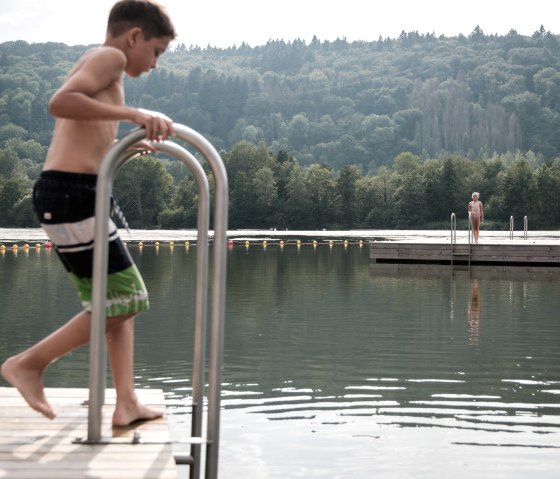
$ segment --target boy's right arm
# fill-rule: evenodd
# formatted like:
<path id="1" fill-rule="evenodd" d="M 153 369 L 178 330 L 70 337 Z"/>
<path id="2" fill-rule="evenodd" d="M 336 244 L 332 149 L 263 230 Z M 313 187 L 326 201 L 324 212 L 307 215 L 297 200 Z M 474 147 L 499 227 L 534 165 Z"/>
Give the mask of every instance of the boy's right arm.
<path id="1" fill-rule="evenodd" d="M 79 65 L 55 94 L 49 103 L 49 112 L 55 117 L 85 121 L 129 121 L 145 128 L 147 138 L 151 140 L 163 140 L 174 133 L 171 119 L 158 113 L 126 106 L 120 102 L 115 103 L 98 99 L 100 95 L 114 85 L 121 85 L 121 80 L 126 64 L 126 57 L 119 49 L 106 47 L 91 53 L 89 57 L 83 59 L 83 64 Z"/>

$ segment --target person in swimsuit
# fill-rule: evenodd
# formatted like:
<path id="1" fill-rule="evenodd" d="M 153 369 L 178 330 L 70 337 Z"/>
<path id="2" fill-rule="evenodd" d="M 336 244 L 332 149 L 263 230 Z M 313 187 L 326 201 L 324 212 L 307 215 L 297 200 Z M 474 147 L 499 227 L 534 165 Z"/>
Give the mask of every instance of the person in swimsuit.
<path id="1" fill-rule="evenodd" d="M 87 51 L 74 65 L 64 83 L 49 102 L 49 111 L 56 119 L 55 128 L 42 173 L 34 187 L 33 202 L 39 220 L 56 249 L 57 253 L 77 288 L 84 309 L 51 334 L 26 350 L 7 359 L 1 366 L 2 376 L 16 388 L 31 407 L 51 420 L 56 414 L 45 396 L 43 378 L 46 368 L 60 357 L 89 342 L 90 332 L 93 244 L 96 182 L 100 164 L 115 140 L 119 121 L 127 121 L 145 128 L 146 139 L 161 142 L 174 133 L 172 121 L 164 115 L 126 106 L 124 102 L 123 74 L 134 78 L 156 67 L 157 60 L 177 34 L 164 8 L 150 0 L 121 0 L 114 4 L 109 15 L 107 32 L 104 44 Z M 118 235 L 115 223 L 109 222 L 109 262 L 106 311 L 106 337 L 117 399 L 112 419 L 113 426 L 124 426 L 141 419 L 153 419 L 163 416 L 163 411 L 150 408 L 140 403 L 135 393 L 133 355 L 135 315 L 149 307 L 148 295 L 142 278 Z M 149 142 L 143 141 L 133 148 L 144 153 L 155 150 Z"/>
<path id="2" fill-rule="evenodd" d="M 468 205 L 468 211 L 473 230 L 474 243 L 478 243 L 480 225 L 484 219 L 484 215 L 483 204 L 479 200 L 479 196 L 480 196 L 478 192 L 472 192 L 472 201 Z"/>

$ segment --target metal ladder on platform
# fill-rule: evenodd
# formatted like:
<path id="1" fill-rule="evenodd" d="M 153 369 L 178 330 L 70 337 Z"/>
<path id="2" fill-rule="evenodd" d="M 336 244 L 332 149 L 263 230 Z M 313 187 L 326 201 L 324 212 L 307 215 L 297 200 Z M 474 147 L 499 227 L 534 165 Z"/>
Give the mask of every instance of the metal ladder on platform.
<path id="1" fill-rule="evenodd" d="M 459 260 L 464 261 L 466 258 L 468 262 L 468 268 L 470 271 L 471 257 L 471 229 L 472 223 L 471 219 L 471 215 L 469 212 L 468 229 L 468 246 L 467 251 L 456 251 L 456 239 L 457 231 L 456 218 L 456 214 L 452 212 L 451 216 L 450 235 L 450 261 L 452 271 L 454 266 L 454 260 Z"/>
<path id="2" fill-rule="evenodd" d="M 208 281 L 208 240 L 210 200 L 208 182 L 204 170 L 193 154 L 174 142 L 151 143 L 158 152 L 164 152 L 181 160 L 193 174 L 199 190 L 196 287 L 192 391 L 193 397 L 191 435 L 185 442 L 192 444 L 190 454 L 175 455 L 176 463 L 190 465 L 190 479 L 199 479 L 201 470 L 202 446 L 206 445 L 205 479 L 217 479 L 223 346 L 224 340 L 227 239 L 228 187 L 226 170 L 222 160 L 213 146 L 199 133 L 183 125 L 173 124 L 177 137 L 198 151 L 209 163 L 214 177 L 215 189 L 212 288 L 209 349 L 206 355 L 206 312 Z M 101 411 L 105 398 L 107 355 L 104 337 L 106 318 L 105 313 L 108 261 L 108 221 L 113 181 L 118 168 L 137 154 L 127 151 L 139 141 L 145 139 L 145 131 L 137 128 L 115 144 L 105 156 L 98 175 L 95 214 L 96 218 L 94 243 L 90 358 L 89 383 L 88 444 L 111 443 L 111 438 L 105 439 L 101 438 Z M 206 434 L 203 438 L 203 406 L 205 381 L 204 376 L 206 359 L 208 359 L 208 374 Z"/>
<path id="3" fill-rule="evenodd" d="M 526 240 L 528 239 L 528 217 L 526 214 L 524 217 L 524 226 L 523 239 Z M 510 228 L 509 239 L 512 240 L 514 239 L 514 217 L 510 215 Z"/>

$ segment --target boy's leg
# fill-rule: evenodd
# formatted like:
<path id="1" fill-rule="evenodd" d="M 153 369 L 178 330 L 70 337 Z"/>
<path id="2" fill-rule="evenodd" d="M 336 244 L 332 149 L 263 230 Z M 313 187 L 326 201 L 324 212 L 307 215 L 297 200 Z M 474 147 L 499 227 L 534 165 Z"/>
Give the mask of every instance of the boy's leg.
<path id="1" fill-rule="evenodd" d="M 60 357 L 81 346 L 89 341 L 90 331 L 90 312 L 81 311 L 60 328 L 28 349 L 7 359 L 3 364 L 1 370 L 2 376 L 13 386 L 17 388 L 20 393 L 30 406 L 50 419 L 55 418 L 55 413 L 45 397 L 43 382 L 43 373 L 50 364 Z"/>
<path id="2" fill-rule="evenodd" d="M 46 368 L 53 362 L 60 357 L 89 342 L 90 334 L 90 312 L 82 311 L 60 328 L 28 349 L 6 360 L 1 367 L 2 376 L 17 389 L 30 406 L 50 419 L 54 419 L 55 413 L 44 395 L 43 375 Z M 106 334 L 114 381 L 117 392 L 117 404 L 113 420 L 114 425 L 123 426 L 140 419 L 153 419 L 163 416 L 163 411 L 150 409 L 138 402 L 134 387 L 133 357 L 134 325 L 132 315 L 107 318 Z"/>
<path id="3" fill-rule="evenodd" d="M 138 420 L 144 420 L 155 419 L 163 416 L 163 411 L 150 408 L 140 403 L 136 395 L 134 383 L 134 316 L 122 316 L 118 317 L 107 318 L 107 343 L 113 378 L 117 399 L 112 421 L 114 426 L 126 426 Z"/>

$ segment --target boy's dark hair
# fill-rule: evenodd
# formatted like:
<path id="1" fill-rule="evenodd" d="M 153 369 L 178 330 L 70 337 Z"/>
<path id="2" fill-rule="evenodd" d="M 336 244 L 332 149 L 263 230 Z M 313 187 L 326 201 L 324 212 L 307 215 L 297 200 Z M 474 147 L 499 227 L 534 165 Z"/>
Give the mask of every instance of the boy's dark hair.
<path id="1" fill-rule="evenodd" d="M 120 35 L 130 29 L 137 27 L 142 29 L 145 39 L 149 40 L 153 38 L 169 37 L 173 39 L 176 37 L 176 32 L 167 13 L 163 7 L 156 3 L 150 0 L 120 0 L 112 8 L 109 15 L 107 31 L 111 36 L 115 37 Z"/>

